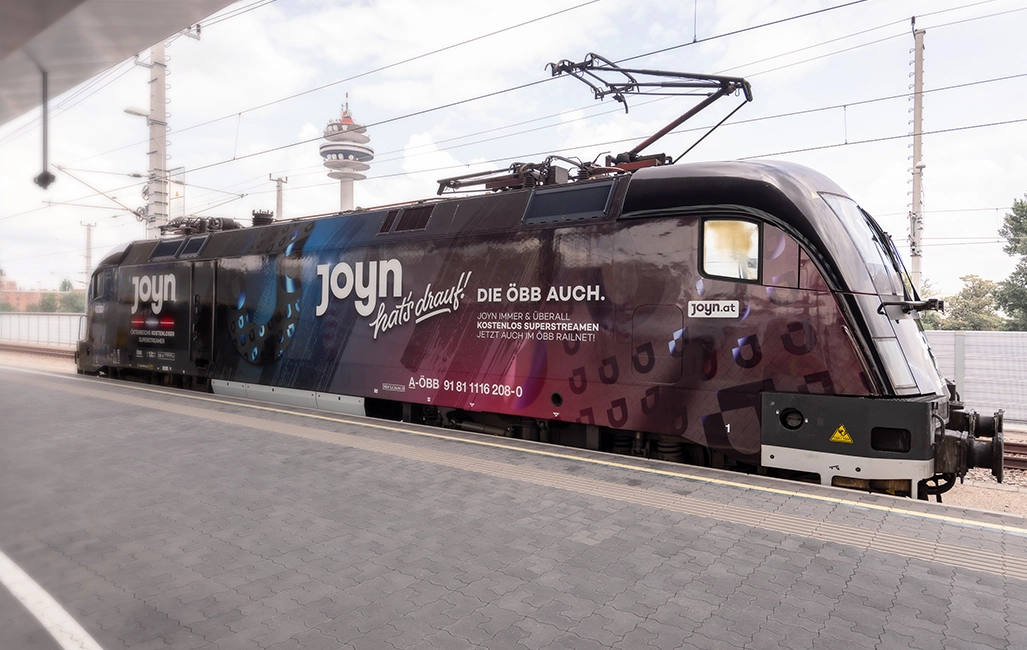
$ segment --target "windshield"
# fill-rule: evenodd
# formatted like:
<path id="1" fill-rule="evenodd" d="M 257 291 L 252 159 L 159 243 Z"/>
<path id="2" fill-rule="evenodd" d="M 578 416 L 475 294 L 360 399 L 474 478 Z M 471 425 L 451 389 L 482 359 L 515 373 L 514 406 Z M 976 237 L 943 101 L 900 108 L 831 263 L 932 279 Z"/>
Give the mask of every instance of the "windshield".
<path id="1" fill-rule="evenodd" d="M 878 294 L 904 295 L 904 285 L 883 234 L 874 226 L 869 218 L 854 201 L 845 197 L 823 193 L 822 197 L 842 223 L 859 253 L 864 265 L 863 274 L 853 264 L 839 264 L 851 290 L 858 291 L 866 285 L 865 273 L 869 273 L 874 288 Z"/>
<path id="2" fill-rule="evenodd" d="M 920 296 L 918 290 L 913 284 L 911 277 L 897 249 L 893 239 L 890 235 L 881 231 L 887 242 L 887 249 L 890 255 L 894 267 L 899 274 L 905 289 L 907 299 L 914 300 L 920 300 Z M 872 217 L 864 211 L 868 218 Z"/>

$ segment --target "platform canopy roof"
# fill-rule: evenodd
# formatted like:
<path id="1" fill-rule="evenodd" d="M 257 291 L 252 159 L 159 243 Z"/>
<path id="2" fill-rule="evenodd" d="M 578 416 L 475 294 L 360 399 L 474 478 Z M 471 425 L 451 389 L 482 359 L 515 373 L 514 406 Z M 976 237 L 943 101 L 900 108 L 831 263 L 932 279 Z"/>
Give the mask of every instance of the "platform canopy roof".
<path id="1" fill-rule="evenodd" d="M 127 58 L 145 50 L 155 43 L 193 25 L 231 3 L 234 0 L 1 0 L 0 5 L 0 126 L 42 104 L 41 69 L 48 72 L 49 97 L 53 98 Z"/>

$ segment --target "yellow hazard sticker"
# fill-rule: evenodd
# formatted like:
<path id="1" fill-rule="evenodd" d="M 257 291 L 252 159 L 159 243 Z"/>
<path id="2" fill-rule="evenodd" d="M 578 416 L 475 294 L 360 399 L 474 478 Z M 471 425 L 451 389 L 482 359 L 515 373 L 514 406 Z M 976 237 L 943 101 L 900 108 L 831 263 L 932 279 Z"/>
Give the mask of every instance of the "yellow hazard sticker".
<path id="1" fill-rule="evenodd" d="M 830 439 L 831 442 L 835 442 L 853 444 L 853 440 L 846 430 L 844 424 L 841 424 L 834 432 Z"/>

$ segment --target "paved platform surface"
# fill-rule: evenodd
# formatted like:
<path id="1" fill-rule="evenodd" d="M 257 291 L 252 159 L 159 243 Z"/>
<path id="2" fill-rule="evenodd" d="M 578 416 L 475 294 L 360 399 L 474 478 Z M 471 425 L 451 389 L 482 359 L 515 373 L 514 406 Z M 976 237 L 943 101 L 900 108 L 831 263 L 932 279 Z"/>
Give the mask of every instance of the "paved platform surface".
<path id="1" fill-rule="evenodd" d="M 153 387 L 0 368 L 0 550 L 38 583 L 102 648 L 333 649 L 483 648 L 766 649 L 791 648 L 1027 648 L 1027 520 L 1014 517 L 510 440 L 302 411 Z M 0 586 L 0 649 L 59 647 L 21 603 Z"/>

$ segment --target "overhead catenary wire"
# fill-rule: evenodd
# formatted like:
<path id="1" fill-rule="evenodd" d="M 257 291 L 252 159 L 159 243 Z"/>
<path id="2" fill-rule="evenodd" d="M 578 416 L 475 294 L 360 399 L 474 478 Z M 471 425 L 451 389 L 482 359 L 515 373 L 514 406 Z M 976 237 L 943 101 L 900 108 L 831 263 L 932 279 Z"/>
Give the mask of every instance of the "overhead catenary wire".
<path id="1" fill-rule="evenodd" d="M 553 81 L 556 77 L 550 77 L 542 79 L 452 102 L 366 124 L 365 128 L 371 128 L 394 122 L 469 103 Z M 315 137 L 281 145 L 256 152 L 195 167 L 190 171 L 198 171 L 265 154 L 322 140 L 321 136 Z M 698 42 L 703 42 L 788 21 L 865 2 L 867 0 L 855 0 L 852 2 L 796 16 L 790 18 L 773 21 L 741 30 L 703 39 Z M 632 58 L 632 59 L 650 55 L 644 54 Z M 694 43 L 688 43 L 683 45 L 690 45 Z"/>
<path id="2" fill-rule="evenodd" d="M 246 6 L 227 10 L 222 14 L 214 16 L 207 20 L 199 21 L 203 27 L 208 28 L 230 19 L 240 16 L 254 10 L 273 3 L 278 0 L 258 0 Z"/>
<path id="3" fill-rule="evenodd" d="M 228 119 L 234 118 L 241 119 L 242 114 L 251 112 L 321 90 L 379 72 L 386 70 L 489 37 L 496 35 L 580 8 L 599 2 L 601 0 L 590 0 L 574 6 L 514 25 L 453 44 L 425 53 L 338 80 L 313 88 L 210 120 L 178 129 L 175 133 L 179 134 Z M 80 159 L 75 163 L 80 162 L 119 151 L 134 146 L 147 142 L 140 141 Z"/>
<path id="4" fill-rule="evenodd" d="M 85 195 L 71 201 L 77 201 L 122 191 L 122 190 L 141 187 L 146 182 L 137 182 L 115 188 L 102 191 L 95 191 L 91 194 Z M 5 221 L 46 209 L 52 206 L 44 205 L 39 207 L 34 208 L 10 215 L 0 217 L 0 222 Z"/>
<path id="5" fill-rule="evenodd" d="M 527 83 L 428 108 L 364 125 L 366 129 L 473 102 L 545 83 L 555 79 L 551 77 Z M 272 147 L 244 155 L 224 159 L 194 168 L 190 171 L 199 171 L 274 152 L 319 141 L 322 136 L 318 136 Z M 856 0 L 852 2 L 750 27 L 702 39 L 698 43 L 717 39 L 743 32 L 774 25 L 831 10 L 847 7 L 866 0 Z M 806 63 L 834 54 L 846 52 L 863 47 L 906 35 L 904 31 L 902 35 L 896 35 L 831 53 L 756 73 L 752 76 L 763 74 Z M 940 25 L 948 26 L 1006 14 L 1011 12 L 999 12 L 999 13 L 969 18 Z M 663 52 L 663 50 L 637 55 L 620 61 L 627 61 Z M 694 43 L 688 42 L 674 47 L 685 47 Z M 1010 11 L 1027 10 L 1026 6 L 1025 8 Z"/>
<path id="6" fill-rule="evenodd" d="M 491 129 L 474 134 L 470 134 L 463 136 L 459 136 L 428 145 L 423 146 L 433 146 L 433 148 L 424 155 L 459 147 L 500 139 L 533 132 L 547 128 L 551 128 L 561 126 L 568 122 L 563 122 L 546 126 L 488 139 L 476 141 L 459 145 L 452 147 L 439 149 L 434 147 L 433 145 L 449 141 L 471 137 L 482 133 L 486 133 L 513 127 L 562 115 L 566 111 L 554 114 L 521 122 L 515 124 Z M 903 19 L 898 21 L 894 21 L 840 37 L 835 38 L 815 44 L 755 61 L 725 69 L 717 72 L 716 74 L 723 74 L 726 72 L 790 55 L 864 34 L 884 28 L 906 23 L 908 19 Z M 749 77 L 764 74 L 786 68 L 816 60 L 837 54 L 847 52 L 858 48 L 876 44 L 902 36 L 908 36 L 904 30 L 903 33 L 880 39 L 823 55 L 777 67 L 748 75 Z M 931 16 L 992 3 L 998 0 L 981 0 L 981 1 L 957 7 L 945 9 L 924 14 L 921 16 Z M 851 102 L 843 105 L 838 105 L 829 108 L 840 108 L 868 103 L 885 99 L 908 97 L 908 93 L 904 93 L 886 98 Z M 974 17 L 941 25 L 946 26 L 1005 14 L 1021 10 L 1021 8 L 1009 11 Z M 377 159 L 378 163 L 385 162 L 389 162 L 390 159 L 384 157 L 397 153 L 406 153 L 405 158 L 413 157 L 405 150 L 399 150 L 380 153 Z M 598 111 L 595 115 L 571 121 L 577 121 L 620 111 L 620 107 L 609 110 Z M 301 169 L 317 170 L 308 173 L 320 173 L 321 169 L 321 165 L 313 165 Z M 664 96 L 659 98 L 638 104 L 636 106 L 647 104 L 668 99 Z M 733 122 L 732 124 L 739 124 L 757 121 L 762 118 L 757 118 L 754 120 L 742 120 Z M 1022 75 L 1014 75 L 996 79 L 999 80 L 1014 78 Z M 791 113 L 791 115 L 798 115 L 808 111 L 799 111 Z M 964 84 L 962 85 L 952 86 L 947 88 L 960 87 L 973 84 Z M 701 129 L 688 129 L 680 132 L 696 131 Z M 585 110 L 593 105 L 587 106 L 576 110 Z M 932 92 L 945 89 L 935 89 L 927 92 Z M 319 140 L 321 138 L 315 138 L 311 141 Z M 815 110 L 828 110 L 826 109 L 812 109 Z M 421 155 L 423 154 L 413 154 L 413 156 Z M 768 25 L 777 23 L 768 23 Z M 701 127 L 703 129 L 710 127 Z"/>
<path id="7" fill-rule="evenodd" d="M 1009 206 L 1002 206 L 1000 207 L 961 208 L 955 209 L 947 209 L 925 210 L 925 214 L 959 213 L 970 212 L 1003 211 L 1011 210 Z M 903 212 L 885 213 L 878 214 L 875 216 L 896 216 L 907 215 L 908 211 Z"/>
<path id="8" fill-rule="evenodd" d="M 973 125 L 939 130 L 932 132 L 924 132 L 924 135 L 991 127 L 1010 124 L 1027 122 L 1027 118 L 995 123 Z M 52 251 L 36 255 L 8 258 L 7 261 L 18 261 L 65 254 L 78 251 L 78 248 L 72 250 Z M 819 148 L 830 148 L 838 146 L 852 146 L 873 142 L 908 137 L 908 133 L 902 135 L 857 142 L 844 143 L 837 145 L 827 145 Z M 929 244 L 933 246 L 968 245 L 997 245 L 1005 242 L 1001 239 L 997 239 L 993 242 L 962 242 Z M 430 170 L 422 170 L 422 172 L 433 171 L 442 171 L 450 168 L 438 168 Z M 223 203 L 227 203 L 238 200 L 243 197 L 234 197 Z M 218 206 L 209 206 L 198 212 L 212 209 Z M 389 175 L 385 175 L 374 178 L 383 178 Z M 488 162 L 500 162 L 502 159 Z M 773 156 L 782 154 L 769 154 Z M 818 148 L 806 148 L 809 150 Z M 897 244 L 902 246 L 901 242 Z"/>
<path id="9" fill-rule="evenodd" d="M 815 112 L 836 109 L 845 106 L 851 106 L 907 97 L 905 93 L 866 100 L 797 111 L 736 121 L 727 126 L 745 124 L 784 117 L 795 116 Z M 923 91 L 927 93 L 937 92 L 961 88 L 982 84 L 1019 78 L 1027 75 L 1027 73 L 1011 75 L 990 79 L 970 82 Z M 463 165 L 454 166 L 383 175 L 372 176 L 368 180 L 401 176 L 419 173 L 439 171 L 463 167 Z M 637 137 L 622 140 L 602 143 L 593 143 L 585 145 L 573 145 L 577 148 L 593 147 L 636 140 Z M 865 144 L 869 142 L 897 139 L 909 136 L 905 135 L 889 136 L 882 139 L 872 139 L 864 141 L 857 141 L 847 144 Z M 504 160 L 529 157 L 535 155 L 539 155 L 546 152 L 538 152 L 530 154 L 520 154 L 499 159 L 490 162 L 500 162 Z M 846 142 L 806 148 L 801 151 L 810 151 L 825 148 L 834 148 L 840 146 L 845 146 Z M 0 217 L 0 221 L 44 209 L 50 206 L 41 206 L 41 207 L 6 217 Z M 335 184 L 333 182 L 294 187 L 293 191 L 316 187 L 320 187 Z M 800 150 L 784 152 L 776 152 L 772 154 L 762 154 L 747 158 L 762 157 L 769 155 L 782 155 L 799 152 Z M 261 182 L 264 177 L 260 176 L 251 181 L 242 181 L 232 185 L 237 185 L 255 182 L 258 178 Z M 704 129 L 709 127 L 698 127 L 691 129 L 685 129 L 680 132 L 694 131 Z M 252 192 L 249 194 L 261 194 L 273 191 L 274 190 Z M 113 192 L 122 190 L 132 185 L 108 191 Z M 98 192 L 89 196 L 96 196 L 101 193 Z M 924 134 L 932 134 L 935 132 L 927 132 Z"/>
<path id="10" fill-rule="evenodd" d="M 109 67 L 58 100 L 52 109 L 51 119 L 55 118 L 116 81 L 134 69 L 139 57 L 137 57 L 123 60 Z M 201 21 L 202 25 L 213 25 L 249 12 L 255 9 L 277 1 L 278 0 L 258 0 L 250 5 L 225 15 L 215 15 L 211 22 Z M 0 147 L 16 139 L 41 123 L 41 118 L 35 118 L 0 139 Z M 104 79 L 112 74 L 123 65 L 126 69 L 113 78 L 98 86 Z M 179 34 L 175 34 L 166 40 L 170 43 L 178 39 Z M 77 96 L 88 93 L 75 101 Z"/>
<path id="11" fill-rule="evenodd" d="M 908 98 L 908 92 L 863 100 L 787 112 L 734 121 L 725 126 L 735 126 L 756 123 L 768 120 L 804 115 L 843 108 L 899 99 Z M 469 146 L 500 139 L 522 135 L 540 130 L 562 126 L 571 122 L 588 119 L 592 116 L 584 117 L 496 137 L 464 143 L 450 147 L 438 148 L 423 154 L 406 155 L 403 159 Z M 1027 77 L 1027 72 L 968 82 L 925 90 L 924 94 L 941 92 Z M 133 175 L 122 172 L 65 168 L 74 171 L 115 175 Z M 403 149 L 381 153 L 376 161 L 380 163 L 400 159 L 390 159 L 386 156 L 398 153 L 403 153 Z M 677 130 L 672 133 L 696 132 L 708 129 L 709 125 Z M 232 185 L 250 184 L 263 181 L 263 176 L 255 176 L 252 180 L 242 181 Z M 198 186 L 188 183 L 189 186 L 210 191 L 236 194 L 225 190 Z M 314 165 L 300 169 L 313 169 L 312 174 L 320 174 L 323 170 L 321 165 Z M 630 138 L 598 144 L 614 144 L 633 141 L 642 135 Z M 298 186 L 292 189 L 301 189 L 305 187 L 319 187 L 335 183 L 323 183 L 318 185 Z M 619 107 L 601 113 L 606 114 L 620 111 Z M 575 145 L 583 148 L 597 146 L 596 142 L 588 145 Z M 528 120 L 518 124 L 526 124 L 535 120 Z M 486 133 L 497 129 L 490 129 L 480 133 Z M 285 170 L 289 173 L 295 173 L 296 170 Z M 557 113 L 547 117 L 553 117 L 561 114 Z M 266 192 L 254 192 L 251 194 L 261 194 Z M 525 157 L 523 154 L 515 157 Z M 410 173 L 420 173 L 418 170 Z"/>
<path id="12" fill-rule="evenodd" d="M 384 71 L 478 41 L 578 9 L 594 4 L 601 0 L 588 0 L 582 3 L 526 21 L 439 48 L 337 80 L 312 88 L 267 102 L 239 111 L 180 129 L 176 132 L 181 133 L 229 119 L 238 117 L 246 113 L 255 111 L 367 76 Z"/>
<path id="13" fill-rule="evenodd" d="M 125 176 L 139 178 L 143 178 L 142 174 L 135 173 L 117 172 L 105 170 L 89 170 L 67 167 L 61 167 L 62 171 L 108 175 Z M 187 186 L 212 192 L 225 194 L 238 195 L 238 193 L 216 188 L 212 188 L 198 185 L 184 181 L 169 181 Z"/>
<path id="14" fill-rule="evenodd" d="M 180 129 L 176 132 L 180 133 L 225 119 L 238 116 L 245 112 L 248 112 L 290 99 L 357 78 L 403 64 L 412 61 L 468 43 L 488 37 L 497 34 L 553 16 L 597 2 L 599 0 L 589 0 L 591 1 L 512 26 L 470 39 L 426 53 L 368 71 L 305 91 L 256 106 L 237 113 L 234 113 L 212 120 Z M 621 60 L 627 61 L 636 59 L 695 44 L 698 44 L 725 37 L 783 23 L 802 18 L 846 7 L 864 2 L 866 0 L 853 0 L 855 1 L 793 16 L 753 26 L 700 39 L 655 51 L 637 55 Z M 257 0 L 259 1 L 247 6 L 239 9 L 236 13 L 219 17 L 213 21 L 204 23 L 208 26 L 246 12 L 250 11 L 275 1 L 276 0 Z M 924 16 L 929 16 L 990 3 L 997 0 L 981 0 L 981 1 L 964 5 L 957 7 L 924 14 Z M 97 156 L 104 155 L 132 146 L 145 143 L 145 141 L 132 144 L 89 157 L 90 158 Z M 894 22 L 857 33 L 860 34 L 894 24 Z M 435 108 L 429 110 L 438 110 L 442 108 L 448 108 L 456 103 Z M 409 117 L 421 114 L 423 112 L 419 112 L 396 118 Z M 302 141 L 293 144 L 292 146 L 297 146 L 306 143 L 310 141 Z M 977 18 L 973 18 L 946 24 L 956 24 Z M 510 90 L 516 90 L 531 84 L 519 86 Z M 265 151 L 269 152 L 281 149 L 279 148 L 274 148 Z M 489 96 L 490 95 L 476 97 L 469 101 Z M 765 71 L 755 74 L 762 74 L 769 71 Z M 374 125 L 378 125 L 386 122 L 381 122 Z M 852 37 L 851 35 L 842 38 Z M 839 39 L 832 39 L 832 42 Z M 232 160 L 238 159 L 236 156 Z"/>
<path id="15" fill-rule="evenodd" d="M 903 95 L 895 95 L 895 97 L 907 97 L 904 93 Z M 402 175 L 389 175 L 390 177 L 395 176 L 404 176 Z M 847 105 L 850 106 L 856 103 L 851 103 Z M 384 177 L 373 177 L 376 178 L 386 178 Z M 841 6 L 847 6 L 845 5 L 838 5 Z M 395 119 L 401 119 L 399 118 L 392 118 Z M 855 144 L 861 144 L 859 143 L 852 143 Z M 831 146 L 837 146 L 836 144 Z M 244 181 L 239 183 L 245 183 Z M 117 191 L 116 189 L 111 191 Z M 976 3 L 979 4 L 984 4 L 982 3 Z M 765 119 L 770 119 L 768 118 L 762 118 Z M 735 123 L 740 123 L 738 122 L 732 122 Z M 837 6 L 833 8 L 838 8 Z M 825 110 L 824 108 L 820 110 Z M 749 121 L 748 119 L 744 121 Z M 320 140 L 319 139 L 314 140 Z M 417 173 L 417 171 L 414 172 Z"/>
<path id="16" fill-rule="evenodd" d="M 855 141 L 838 143 L 764 153 L 756 155 L 740 157 L 736 160 L 749 160 L 774 156 L 778 156 L 850 146 L 874 143 L 911 137 L 918 134 L 905 133 L 900 135 L 886 136 Z M 1022 123 L 1027 122 L 1027 118 L 1023 118 L 989 123 L 923 131 L 918 135 L 935 135 L 984 128 Z"/>
<path id="17" fill-rule="evenodd" d="M 132 71 L 135 67 L 130 60 L 112 66 L 99 75 L 62 98 L 50 109 L 49 119 L 55 119 Z M 32 119 L 6 135 L 0 141 L 1 147 L 29 133 L 41 124 L 42 120 L 41 116 Z M 126 66 L 120 73 L 101 84 L 99 82 L 113 74 L 121 66 Z"/>
<path id="18" fill-rule="evenodd" d="M 446 172 L 456 169 L 464 169 L 467 165 L 459 164 L 417 170 L 370 176 L 366 180 L 371 181 L 417 174 Z M 811 147 L 795 151 L 810 151 L 873 143 L 911 137 L 908 133 L 904 134 L 871 139 Z M 920 135 L 931 135 L 998 126 L 1027 122 L 1027 118 L 1008 121 L 957 127 L 932 131 L 925 131 Z M 503 163 L 512 160 L 526 159 L 531 157 L 553 153 L 552 151 L 537 151 L 483 161 L 477 163 L 483 165 Z M 292 192 L 313 188 L 334 185 L 333 181 L 293 187 Z M 795 152 L 776 152 L 738 158 L 735 160 L 748 160 L 786 154 Z M 585 148 L 605 145 L 610 142 L 604 142 L 584 145 L 576 145 L 567 148 Z M 252 192 L 251 195 L 256 195 L 274 192 L 274 190 Z M 633 141 L 637 138 L 629 138 L 622 141 Z"/>
<path id="19" fill-rule="evenodd" d="M 966 241 L 937 243 L 929 242 L 921 243 L 921 246 L 930 247 L 972 246 L 983 246 L 981 245 L 994 246 L 1003 244 L 1005 240 L 997 239 L 992 241 Z M 903 249 L 908 249 L 909 246 L 908 242 L 896 242 L 896 247 Z"/>
<path id="20" fill-rule="evenodd" d="M 617 64 L 668 52 L 690 46 L 697 45 L 721 38 L 737 35 L 758 29 L 779 25 L 796 20 L 863 3 L 867 0 L 853 0 L 846 3 L 804 13 L 756 25 L 727 32 L 710 37 L 698 39 L 672 46 L 618 60 Z"/>
<path id="21" fill-rule="evenodd" d="M 598 2 L 600 0 L 590 0 L 588 2 L 470 39 L 338 80 L 323 85 L 210 120 L 178 129 L 179 134 L 224 120 L 232 118 L 307 94 L 366 76 L 408 63 L 522 26 Z M 369 128 L 421 115 L 553 81 L 555 77 L 549 77 L 466 99 L 421 110 L 365 125 Z M 868 0 L 854 0 L 847 3 L 768 22 L 686 43 L 680 44 L 666 49 L 673 49 L 713 41 L 734 35 L 788 22 L 865 2 Z M 294 142 L 247 155 L 224 160 L 216 164 L 224 164 L 237 160 L 312 142 L 321 138 L 316 138 Z M 76 162 L 112 153 L 131 146 L 145 143 L 143 141 L 84 158 Z M 661 53 L 663 49 L 652 52 L 644 53 L 622 60 L 622 62 Z"/>
<path id="22" fill-rule="evenodd" d="M 806 115 L 814 113 L 839 109 L 845 107 L 906 98 L 909 93 L 903 93 L 842 104 L 837 104 L 739 120 L 724 126 L 741 126 L 776 119 Z M 1027 77 L 1027 72 L 995 78 L 968 82 L 923 91 L 924 94 L 954 90 L 979 85 Z M 367 180 L 371 180 L 423 173 L 444 171 L 466 167 L 464 164 L 451 166 L 401 172 L 402 173 L 369 176 Z M 563 151 L 571 149 L 577 150 L 636 141 L 641 135 L 617 140 L 569 145 Z M 543 155 L 548 152 L 534 152 L 530 153 L 520 153 L 484 162 L 483 164 L 530 158 L 534 156 Z M 708 129 L 710 125 L 705 125 L 671 132 L 676 134 L 702 131 Z M 301 190 L 307 188 L 334 185 L 334 181 L 311 185 L 293 186 L 292 191 Z M 860 141 L 855 142 L 824 145 L 824 147 L 834 147 L 849 144 L 861 144 L 866 142 Z M 474 142 L 436 150 L 443 151 L 479 143 Z M 884 139 L 897 139 L 910 136 L 908 133 L 903 135 L 889 136 Z M 259 194 L 274 192 L 275 189 L 250 193 Z M 764 157 L 777 154 L 762 154 L 748 158 Z M 387 162 L 400 159 L 383 159 L 378 162 Z M 937 132 L 925 132 L 921 135 L 929 135 Z M 320 165 L 318 171 L 312 173 L 321 173 Z M 524 131 L 510 136 L 523 134 Z"/>
<path id="23" fill-rule="evenodd" d="M 957 131 L 1027 122 L 1027 118 L 1012 120 L 982 124 L 974 124 L 922 132 L 924 136 Z M 802 151 L 854 146 L 909 137 L 908 132 L 903 135 L 832 145 L 828 145 L 803 149 Z M 932 242 L 926 245 L 940 246 L 957 245 L 993 245 L 1003 243 L 1004 239 L 996 238 L 992 241 L 963 241 L 944 243 L 938 243 Z M 72 251 L 61 251 L 49 252 L 37 255 L 12 258 L 7 258 L 7 261 L 20 261 L 76 252 L 78 248 Z M 425 169 L 421 171 L 440 171 L 450 167 L 441 167 L 432 169 Z M 219 205 L 211 205 L 196 212 L 204 212 Z M 237 196 L 223 202 L 222 204 L 238 200 L 242 196 Z M 765 155 L 784 155 L 783 151 Z M 762 156 L 752 156 L 738 159 L 743 160 Z M 490 162 L 498 162 L 503 159 L 499 159 Z M 897 242 L 901 247 L 903 242 Z M 387 176 L 373 178 L 386 178 Z"/>
<path id="24" fill-rule="evenodd" d="M 565 120 L 557 123 L 504 135 L 440 149 L 436 145 L 452 141 L 459 140 L 562 116 L 569 111 L 564 111 L 507 125 L 492 128 L 470 134 L 456 136 L 426 145 L 420 145 L 412 149 L 424 148 L 430 150 L 423 154 L 410 154 L 410 148 L 379 153 L 375 159 L 379 163 L 391 161 L 387 156 L 399 153 L 404 153 L 406 159 L 420 155 L 425 155 L 437 152 L 501 139 L 561 126 L 567 123 L 620 112 L 620 107 L 602 110 L 602 105 L 593 104 L 573 109 L 571 112 L 600 108 L 595 114 L 572 120 Z M 824 41 L 801 48 L 720 70 L 713 74 L 721 75 L 727 72 L 791 55 L 882 29 L 900 24 L 905 24 L 909 21 L 905 18 L 898 21 L 894 21 L 856 32 Z M 902 34 L 894 35 L 827 54 L 756 73 L 747 76 L 760 75 L 822 58 L 875 44 L 901 36 L 907 36 L 905 30 Z M 941 14 L 961 9 L 992 3 L 999 0 L 982 0 L 975 3 L 928 13 L 922 16 L 929 16 Z M 858 105 L 891 98 L 903 98 L 908 97 L 908 93 L 882 98 L 852 102 L 842 105 L 836 105 L 835 108 L 839 108 Z M 323 172 L 321 164 L 305 166 L 297 169 L 311 174 Z M 667 97 L 658 97 L 649 101 L 636 103 L 636 107 L 671 99 Z M 761 117 L 754 120 L 742 120 L 731 123 L 738 124 L 761 120 Z M 999 80 L 1013 78 L 1021 75 L 1014 75 L 996 79 Z M 675 132 L 681 133 L 700 129 L 687 129 Z M 286 173 L 296 173 L 297 170 L 289 169 Z M 799 111 L 791 114 L 795 115 L 803 113 Z M 975 17 L 967 20 L 975 20 L 981 17 Z M 927 92 L 932 92 L 944 89 L 935 89 Z M 947 88 L 961 87 L 958 85 Z M 711 128 L 707 126 L 702 129 Z"/>

